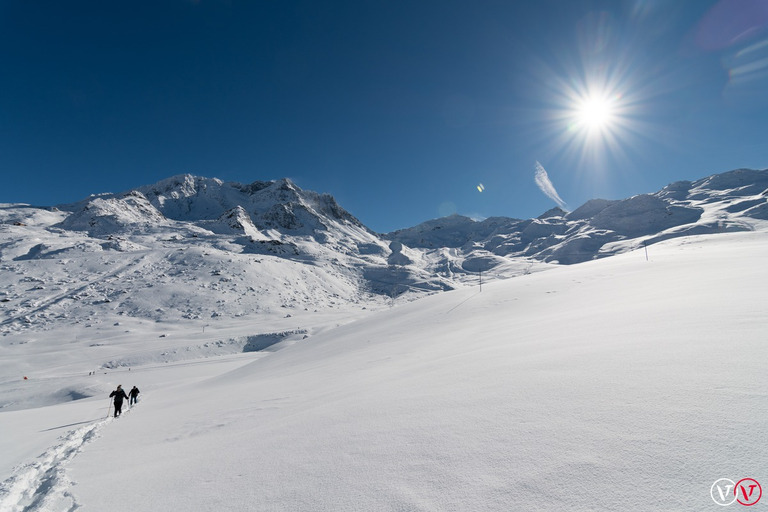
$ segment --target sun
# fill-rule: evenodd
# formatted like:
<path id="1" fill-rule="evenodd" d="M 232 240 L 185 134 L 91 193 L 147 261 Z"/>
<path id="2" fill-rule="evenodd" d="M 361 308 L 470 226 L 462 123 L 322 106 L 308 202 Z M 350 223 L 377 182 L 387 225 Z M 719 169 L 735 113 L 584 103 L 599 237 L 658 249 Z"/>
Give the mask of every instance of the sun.
<path id="1" fill-rule="evenodd" d="M 577 127 L 585 130 L 589 133 L 597 133 L 610 130 L 615 125 L 617 114 L 617 100 L 603 93 L 592 93 L 583 97 L 577 99 L 572 112 L 573 120 Z"/>
<path id="2" fill-rule="evenodd" d="M 552 81 L 552 106 L 549 117 L 551 132 L 556 135 L 552 140 L 561 151 L 577 158 L 580 165 L 589 166 L 599 165 L 610 160 L 625 158 L 634 150 L 644 128 L 639 112 L 645 100 L 642 93 L 630 75 L 625 78 L 619 72 L 618 76 L 597 74 L 592 76 L 574 70 L 576 78 L 563 76 Z"/>
<path id="3" fill-rule="evenodd" d="M 537 87 L 532 99 L 541 104 L 541 124 L 533 125 L 544 144 L 586 169 L 604 168 L 606 162 L 618 162 L 629 157 L 640 146 L 655 136 L 647 117 L 654 92 L 645 78 L 637 75 L 636 68 L 628 63 L 632 59 L 617 59 L 613 61 L 587 61 L 573 59 L 553 67 L 551 63 L 542 63 L 536 69 Z"/>
<path id="4" fill-rule="evenodd" d="M 612 106 L 610 101 L 602 97 L 595 97 L 587 98 L 578 108 L 577 112 L 580 123 L 591 129 L 598 129 L 603 127 L 610 123 L 613 116 Z"/>

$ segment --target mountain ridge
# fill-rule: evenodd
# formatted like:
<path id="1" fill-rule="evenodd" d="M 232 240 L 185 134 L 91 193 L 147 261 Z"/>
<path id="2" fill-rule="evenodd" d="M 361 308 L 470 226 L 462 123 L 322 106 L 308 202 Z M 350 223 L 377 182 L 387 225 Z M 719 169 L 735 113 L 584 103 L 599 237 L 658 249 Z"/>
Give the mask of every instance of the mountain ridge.
<path id="1" fill-rule="evenodd" d="M 479 221 L 457 215 L 430 220 L 413 227 L 384 234 L 374 233 L 329 195 L 301 189 L 288 179 L 243 184 L 183 174 L 117 194 L 96 194 L 76 203 L 46 208 L 18 205 L 0 205 L 0 264 L 4 270 L 0 295 L 0 334 L 52 328 L 71 322 L 85 322 L 93 325 L 145 320 L 160 322 L 175 319 L 199 321 L 255 315 L 286 315 L 337 308 L 343 303 L 375 308 L 429 294 L 547 269 L 554 264 L 573 264 L 628 251 L 673 237 L 761 229 L 768 225 L 768 170 L 739 169 L 695 180 L 675 182 L 652 194 L 642 194 L 621 200 L 592 199 L 570 213 L 556 207 L 533 219 L 493 217 Z"/>

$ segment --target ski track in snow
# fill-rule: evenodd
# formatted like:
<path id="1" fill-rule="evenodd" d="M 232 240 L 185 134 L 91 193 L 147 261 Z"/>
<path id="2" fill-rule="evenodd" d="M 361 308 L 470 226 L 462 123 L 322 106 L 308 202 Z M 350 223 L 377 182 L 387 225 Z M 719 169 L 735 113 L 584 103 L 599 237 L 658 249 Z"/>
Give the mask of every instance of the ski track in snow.
<path id="1" fill-rule="evenodd" d="M 81 506 L 71 491 L 73 483 L 66 474 L 65 467 L 82 449 L 85 445 L 99 437 L 100 430 L 114 419 L 108 417 L 72 431 L 60 438 L 58 443 L 52 446 L 30 463 L 19 466 L 9 478 L 0 485 L 0 512 L 69 512 L 77 510 Z M 131 412 L 129 407 L 123 414 Z"/>
<path id="2" fill-rule="evenodd" d="M 25 316 L 34 315 L 46 309 L 87 289 L 93 285 L 111 278 L 114 278 L 143 263 L 146 258 L 146 254 L 142 256 L 126 263 L 114 270 L 98 276 L 75 287 L 71 288 L 40 301 L 32 308 L 9 316 L 4 320 L 0 321 L 0 326 L 10 324 L 16 321 L 22 320 Z"/>

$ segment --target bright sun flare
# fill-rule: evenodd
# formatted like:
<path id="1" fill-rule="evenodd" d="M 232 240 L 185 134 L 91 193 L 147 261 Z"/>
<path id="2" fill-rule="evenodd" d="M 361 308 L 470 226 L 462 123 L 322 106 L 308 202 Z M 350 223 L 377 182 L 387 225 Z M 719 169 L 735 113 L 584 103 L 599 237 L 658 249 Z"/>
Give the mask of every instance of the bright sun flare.
<path id="1" fill-rule="evenodd" d="M 626 145 L 630 143 L 633 135 L 640 127 L 633 117 L 633 111 L 636 118 L 636 98 L 626 91 L 631 90 L 631 84 L 622 82 L 617 78 L 598 76 L 593 78 L 586 77 L 581 80 L 570 79 L 554 82 L 561 87 L 555 90 L 554 110 L 551 117 L 557 124 L 557 129 L 562 131 L 560 141 L 564 146 L 593 157 L 598 157 L 608 153 L 622 153 Z"/>
<path id="2" fill-rule="evenodd" d="M 592 96 L 582 100 L 580 105 L 576 108 L 576 116 L 578 123 L 590 130 L 601 130 L 609 127 L 615 114 L 612 101 L 604 97 L 598 96 Z"/>

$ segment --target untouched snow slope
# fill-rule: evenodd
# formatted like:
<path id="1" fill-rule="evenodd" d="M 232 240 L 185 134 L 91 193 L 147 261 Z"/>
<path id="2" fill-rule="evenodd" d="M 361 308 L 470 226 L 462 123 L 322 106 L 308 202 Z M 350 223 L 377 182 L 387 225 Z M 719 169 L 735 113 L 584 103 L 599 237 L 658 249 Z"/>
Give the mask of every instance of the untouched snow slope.
<path id="1" fill-rule="evenodd" d="M 196 364 L 152 363 L 90 376 L 102 394 L 61 405 L 0 413 L 0 431 L 14 435 L 0 439 L 0 452 L 13 454 L 13 465 L 4 461 L 0 511 L 81 510 L 85 511 L 232 510 L 299 511 L 509 511 L 722 510 L 709 495 L 717 478 L 768 480 L 768 448 L 762 440 L 768 428 L 768 378 L 765 371 L 768 324 L 768 232 L 756 231 L 666 240 L 643 250 L 482 286 L 440 294 L 364 317 L 272 351 L 213 358 Z M 107 393 L 119 382 L 140 387 L 142 401 L 119 420 L 105 419 Z M 48 362 L 47 379 L 68 379 Z M 134 335 L 138 339 L 125 351 L 149 349 Z M 754 509 L 765 509 L 765 498 Z"/>

